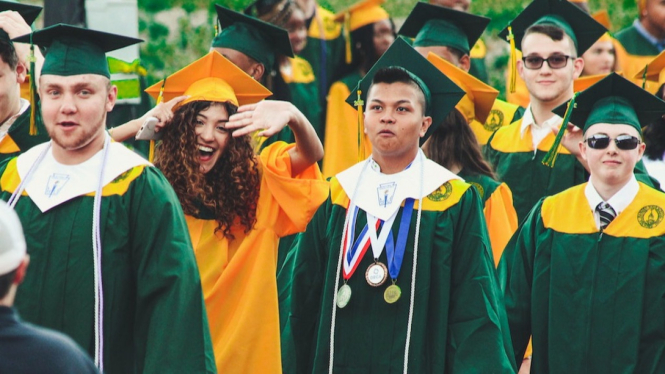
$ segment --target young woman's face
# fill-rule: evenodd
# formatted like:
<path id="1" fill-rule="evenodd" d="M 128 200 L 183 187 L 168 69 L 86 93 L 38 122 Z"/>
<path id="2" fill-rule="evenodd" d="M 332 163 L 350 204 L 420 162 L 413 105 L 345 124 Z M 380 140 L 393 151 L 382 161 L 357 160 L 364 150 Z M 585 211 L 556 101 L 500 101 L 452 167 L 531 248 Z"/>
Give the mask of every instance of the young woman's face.
<path id="1" fill-rule="evenodd" d="M 377 58 L 380 58 L 395 40 L 395 31 L 393 30 L 392 23 L 387 19 L 374 23 L 374 33 L 373 40 L 375 51 Z"/>
<path id="2" fill-rule="evenodd" d="M 298 55 L 305 48 L 307 41 L 307 30 L 306 25 L 305 16 L 302 10 L 298 7 L 294 6 L 291 16 L 285 27 L 288 32 L 289 37 L 292 47 L 294 54 Z"/>
<path id="3" fill-rule="evenodd" d="M 214 104 L 208 108 L 199 112 L 195 120 L 195 131 L 197 139 L 197 147 L 198 159 L 202 173 L 207 173 L 214 167 L 216 163 L 222 156 L 230 138 L 231 134 L 225 127 L 229 119 L 229 115 L 224 105 Z"/>

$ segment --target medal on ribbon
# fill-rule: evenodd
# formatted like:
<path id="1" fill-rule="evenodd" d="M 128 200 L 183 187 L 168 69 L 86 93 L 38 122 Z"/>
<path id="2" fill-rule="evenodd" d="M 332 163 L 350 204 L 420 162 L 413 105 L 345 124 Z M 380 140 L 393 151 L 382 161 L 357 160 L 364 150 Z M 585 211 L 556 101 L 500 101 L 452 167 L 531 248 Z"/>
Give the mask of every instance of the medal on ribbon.
<path id="1" fill-rule="evenodd" d="M 414 199 L 408 198 L 405 202 L 403 213 L 400 222 L 396 245 L 391 232 L 386 243 L 386 253 L 388 261 L 388 270 L 393 284 L 386 288 L 384 295 L 384 299 L 387 303 L 392 304 L 398 301 L 401 296 L 401 289 L 396 283 L 403 261 L 406 245 L 411 217 L 413 211 Z"/>

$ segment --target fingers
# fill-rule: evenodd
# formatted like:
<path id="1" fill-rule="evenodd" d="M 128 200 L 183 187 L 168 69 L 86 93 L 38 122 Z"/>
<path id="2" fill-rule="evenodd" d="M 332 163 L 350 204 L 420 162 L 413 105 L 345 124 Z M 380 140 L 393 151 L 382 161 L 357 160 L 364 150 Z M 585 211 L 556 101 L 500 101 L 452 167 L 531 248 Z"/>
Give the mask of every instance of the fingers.
<path id="1" fill-rule="evenodd" d="M 256 104 L 251 104 L 243 105 L 238 108 L 237 113 L 241 113 L 249 111 L 253 111 L 257 108 L 258 104 L 259 103 L 254 103 Z"/>
<path id="2" fill-rule="evenodd" d="M 178 104 L 190 97 L 187 95 L 182 95 L 173 98 L 164 104 L 171 112 L 172 110 L 172 108 L 176 106 Z"/>

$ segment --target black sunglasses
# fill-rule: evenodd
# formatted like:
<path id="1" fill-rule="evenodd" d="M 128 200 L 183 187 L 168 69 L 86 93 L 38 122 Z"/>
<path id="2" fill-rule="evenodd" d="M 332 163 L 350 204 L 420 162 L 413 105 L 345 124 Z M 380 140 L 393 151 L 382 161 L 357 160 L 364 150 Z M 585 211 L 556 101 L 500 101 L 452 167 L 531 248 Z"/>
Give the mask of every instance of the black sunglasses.
<path id="1" fill-rule="evenodd" d="M 625 150 L 632 150 L 638 147 L 641 142 L 639 138 L 629 135 L 620 135 L 613 139 L 618 149 Z M 612 139 L 608 135 L 602 134 L 596 134 L 591 136 L 584 140 L 590 148 L 597 149 L 604 149 L 608 147 Z"/>
<path id="2" fill-rule="evenodd" d="M 548 57 L 549 58 L 543 58 L 539 56 L 527 56 L 522 58 L 525 68 L 533 70 L 540 69 L 545 61 L 546 61 L 549 67 L 553 69 L 559 69 L 564 68 L 567 64 L 568 59 L 572 58 L 571 56 L 565 55 L 556 54 Z"/>

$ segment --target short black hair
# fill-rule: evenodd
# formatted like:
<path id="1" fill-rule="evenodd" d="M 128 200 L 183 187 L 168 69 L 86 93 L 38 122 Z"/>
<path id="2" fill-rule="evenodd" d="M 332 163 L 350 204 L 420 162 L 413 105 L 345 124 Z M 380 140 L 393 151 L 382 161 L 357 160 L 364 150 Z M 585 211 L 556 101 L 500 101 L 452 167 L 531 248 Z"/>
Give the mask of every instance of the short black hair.
<path id="1" fill-rule="evenodd" d="M 8 293 L 10 288 L 13 283 L 17 269 L 14 270 L 1 276 L 0 277 L 0 299 L 4 298 Z"/>
<path id="2" fill-rule="evenodd" d="M 535 33 L 542 34 L 546 35 L 554 41 L 560 41 L 564 39 L 564 36 L 567 36 L 564 30 L 556 25 L 550 24 L 537 24 L 533 25 L 526 29 L 522 43 L 528 35 Z M 573 40 L 569 37 L 571 43 L 573 48 L 573 55 L 572 57 L 577 58 L 577 49 Z"/>
<path id="3" fill-rule="evenodd" d="M 397 66 L 390 66 L 379 69 L 372 79 L 372 82 L 368 90 L 368 94 L 374 85 L 380 83 L 385 83 L 389 84 L 396 83 L 404 83 L 412 85 L 417 88 L 418 92 L 420 93 L 419 98 L 423 111 L 424 116 L 427 112 L 427 106 L 424 92 L 416 80 L 414 80 L 409 72 L 404 68 Z"/>
<path id="4" fill-rule="evenodd" d="M 15 49 L 14 45 L 11 41 L 4 38 L 0 37 L 0 56 L 4 62 L 8 65 L 12 71 L 16 70 L 18 63 L 18 56 Z"/>

